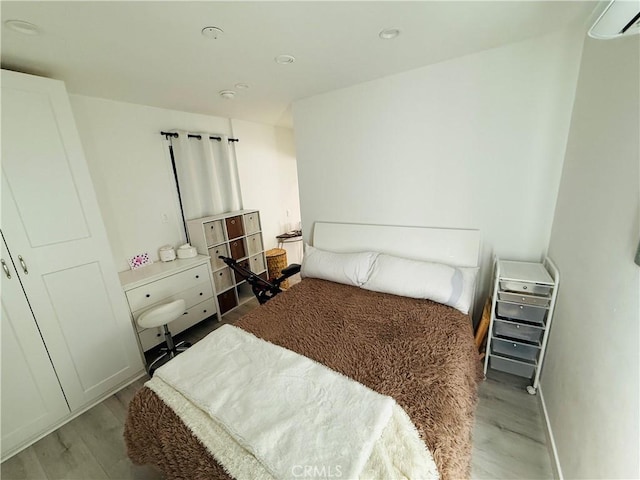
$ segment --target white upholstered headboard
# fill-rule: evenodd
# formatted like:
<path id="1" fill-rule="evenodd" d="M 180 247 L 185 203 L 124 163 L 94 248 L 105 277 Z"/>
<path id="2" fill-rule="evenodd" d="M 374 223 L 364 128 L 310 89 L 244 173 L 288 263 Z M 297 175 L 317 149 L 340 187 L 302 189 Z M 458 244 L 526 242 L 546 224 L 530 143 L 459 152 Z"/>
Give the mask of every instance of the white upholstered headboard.
<path id="1" fill-rule="evenodd" d="M 392 226 L 361 224 L 320 222 L 315 222 L 313 233 L 313 247 L 336 252 L 351 252 L 374 251 L 411 259 L 443 263 L 456 266 L 471 267 L 478 267 L 480 260 L 481 244 L 480 231 L 472 229 L 458 229 L 400 226 Z"/>

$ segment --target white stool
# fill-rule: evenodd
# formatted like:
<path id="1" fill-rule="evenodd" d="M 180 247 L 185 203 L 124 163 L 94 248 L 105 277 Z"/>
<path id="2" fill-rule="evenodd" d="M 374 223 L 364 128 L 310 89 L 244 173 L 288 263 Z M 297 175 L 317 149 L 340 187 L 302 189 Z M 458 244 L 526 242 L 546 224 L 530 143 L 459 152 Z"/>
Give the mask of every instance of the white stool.
<path id="1" fill-rule="evenodd" d="M 155 369 L 155 365 L 163 359 L 168 357 L 170 359 L 174 357 L 179 353 L 186 350 L 190 345 L 180 342 L 175 345 L 167 324 L 179 318 L 184 314 L 186 305 L 184 299 L 180 299 L 152 308 L 143 313 L 138 317 L 137 322 L 141 328 L 153 328 L 163 326 L 166 344 L 166 347 L 161 347 L 162 354 L 151 363 L 148 367 L 149 376 L 152 376 Z"/>

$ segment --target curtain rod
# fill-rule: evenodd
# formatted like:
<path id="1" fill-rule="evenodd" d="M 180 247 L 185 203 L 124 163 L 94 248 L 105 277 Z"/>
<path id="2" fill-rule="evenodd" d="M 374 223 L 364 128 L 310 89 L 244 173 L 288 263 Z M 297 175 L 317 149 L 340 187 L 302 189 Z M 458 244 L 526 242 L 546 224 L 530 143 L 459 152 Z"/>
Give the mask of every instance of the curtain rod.
<path id="1" fill-rule="evenodd" d="M 164 137 L 168 139 L 170 137 L 178 138 L 179 134 L 175 132 L 165 132 L 161 131 L 160 134 L 166 136 Z M 193 138 L 202 139 L 202 135 L 188 134 L 188 138 Z M 221 141 L 222 139 L 221 137 L 213 136 L 209 136 L 209 139 L 212 140 Z M 228 142 L 238 142 L 239 140 L 240 139 L 234 138 L 230 138 L 229 137 Z"/>

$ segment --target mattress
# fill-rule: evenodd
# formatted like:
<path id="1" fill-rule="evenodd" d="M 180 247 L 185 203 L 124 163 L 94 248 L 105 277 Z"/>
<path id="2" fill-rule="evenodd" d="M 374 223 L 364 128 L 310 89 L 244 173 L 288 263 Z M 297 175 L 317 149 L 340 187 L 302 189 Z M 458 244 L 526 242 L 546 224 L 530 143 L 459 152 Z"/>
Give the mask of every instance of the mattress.
<path id="1" fill-rule="evenodd" d="M 433 302 L 368 291 L 355 287 L 308 278 L 243 317 L 235 325 L 265 340 L 315 360 L 345 375 L 380 393 L 394 398 L 410 417 L 431 452 L 442 479 L 470 478 L 471 438 L 478 383 L 482 377 L 481 368 L 474 342 L 470 318 L 450 307 Z M 134 463 L 155 465 L 169 479 L 197 479 L 230 478 L 222 466 L 215 461 L 215 452 L 209 452 L 160 398 L 145 386 L 132 398 L 125 427 L 125 439 L 129 456 Z"/>

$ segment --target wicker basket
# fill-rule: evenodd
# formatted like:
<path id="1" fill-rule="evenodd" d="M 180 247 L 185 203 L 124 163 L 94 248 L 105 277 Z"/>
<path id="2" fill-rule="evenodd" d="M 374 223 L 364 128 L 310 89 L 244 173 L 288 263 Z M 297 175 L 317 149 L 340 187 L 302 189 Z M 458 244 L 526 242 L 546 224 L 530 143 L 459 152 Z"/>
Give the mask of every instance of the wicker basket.
<path id="1" fill-rule="evenodd" d="M 273 248 L 266 251 L 266 255 L 269 279 L 273 280 L 280 277 L 282 270 L 287 267 L 287 261 L 286 250 L 278 248 Z M 287 278 L 280 284 L 281 288 L 285 289 L 289 288 L 289 282 Z"/>

